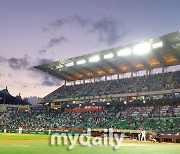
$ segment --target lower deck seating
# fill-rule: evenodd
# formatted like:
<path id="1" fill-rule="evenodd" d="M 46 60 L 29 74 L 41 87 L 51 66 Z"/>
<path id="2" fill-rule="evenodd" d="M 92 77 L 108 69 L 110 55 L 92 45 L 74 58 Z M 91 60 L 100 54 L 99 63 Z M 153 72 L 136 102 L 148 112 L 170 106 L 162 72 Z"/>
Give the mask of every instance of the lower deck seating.
<path id="1" fill-rule="evenodd" d="M 96 112 L 98 111 L 90 112 L 77 113 L 71 112 L 63 112 L 55 110 L 45 111 L 39 111 L 19 112 L 14 112 L 4 113 L 3 117 L 0 124 L 0 129 L 18 129 L 21 125 L 25 130 L 25 128 L 30 130 L 43 129 L 47 130 L 51 128 L 81 128 L 85 129 L 90 128 L 105 128 L 124 129 L 128 129 L 133 130 L 142 129 L 155 131 L 159 131 L 165 134 L 175 134 L 180 132 L 180 118 L 179 106 L 170 106 L 163 106 L 157 107 L 151 106 L 137 107 L 119 108 L 111 107 L 107 108 L 103 108 L 103 112 Z"/>

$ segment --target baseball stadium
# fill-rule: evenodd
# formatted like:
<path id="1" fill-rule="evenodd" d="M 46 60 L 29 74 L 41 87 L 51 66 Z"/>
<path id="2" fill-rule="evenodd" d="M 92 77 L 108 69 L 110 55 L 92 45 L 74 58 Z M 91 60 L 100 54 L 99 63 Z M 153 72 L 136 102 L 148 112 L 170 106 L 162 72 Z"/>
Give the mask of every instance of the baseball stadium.
<path id="1" fill-rule="evenodd" d="M 176 31 L 162 36 L 113 48 L 63 60 L 64 61 L 57 61 L 46 64 L 35 66 L 36 69 L 53 76 L 62 81 L 63 85 L 41 99 L 39 105 L 32 105 L 22 100 L 20 96 L 14 97 L 10 95 L 7 88 L 0 92 L 0 153 L 11 153 L 15 154 L 26 153 L 44 153 L 71 153 L 75 154 L 88 153 L 98 153 L 109 154 L 113 153 L 134 154 L 178 154 L 180 151 L 180 57 L 180 31 Z M 97 144 L 89 146 L 83 146 L 78 142 L 72 150 L 68 150 L 68 145 L 51 145 L 50 141 L 53 134 L 65 135 L 70 134 L 73 136 L 86 134 L 88 129 L 91 129 L 90 138 Z M 115 134 L 119 136 L 124 134 L 123 138 L 116 142 L 121 142 L 121 147 L 118 149 L 114 149 L 110 146 L 106 145 L 100 146 L 100 141 L 105 139 L 110 132 L 106 131 L 113 128 L 111 141 L 115 142 L 114 138 Z M 65 140 L 67 138 L 60 136 Z"/>

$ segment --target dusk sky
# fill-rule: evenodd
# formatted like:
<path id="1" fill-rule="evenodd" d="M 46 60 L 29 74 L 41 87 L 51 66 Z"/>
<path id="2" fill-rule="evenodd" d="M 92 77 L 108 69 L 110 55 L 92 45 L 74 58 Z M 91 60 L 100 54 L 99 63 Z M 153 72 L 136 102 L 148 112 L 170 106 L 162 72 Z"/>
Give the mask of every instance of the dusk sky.
<path id="1" fill-rule="evenodd" d="M 5 88 L 7 84 L 10 93 L 15 96 L 20 92 L 23 97 L 32 96 L 43 97 L 57 88 L 61 85 L 61 81 L 33 69 L 34 66 L 52 61 L 62 60 L 68 58 L 123 45 L 163 35 L 175 31 L 180 30 L 180 0 L 0 0 L 0 90 Z"/>

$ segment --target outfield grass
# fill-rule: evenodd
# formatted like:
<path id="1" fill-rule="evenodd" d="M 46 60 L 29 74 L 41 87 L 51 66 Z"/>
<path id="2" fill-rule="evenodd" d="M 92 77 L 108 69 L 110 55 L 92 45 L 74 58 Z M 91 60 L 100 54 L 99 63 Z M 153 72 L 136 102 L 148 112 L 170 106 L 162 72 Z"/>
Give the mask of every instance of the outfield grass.
<path id="1" fill-rule="evenodd" d="M 79 145 L 75 146 L 75 148 L 69 151 L 67 146 L 51 146 L 49 143 L 50 136 L 46 135 L 27 135 L 21 134 L 23 135 L 15 134 L 0 134 L 0 154 L 52 154 L 56 154 L 60 153 L 65 154 L 179 154 L 180 152 L 180 144 L 164 143 L 157 143 L 133 141 L 124 141 L 122 145 L 118 150 L 114 150 L 113 147 L 84 147 Z"/>

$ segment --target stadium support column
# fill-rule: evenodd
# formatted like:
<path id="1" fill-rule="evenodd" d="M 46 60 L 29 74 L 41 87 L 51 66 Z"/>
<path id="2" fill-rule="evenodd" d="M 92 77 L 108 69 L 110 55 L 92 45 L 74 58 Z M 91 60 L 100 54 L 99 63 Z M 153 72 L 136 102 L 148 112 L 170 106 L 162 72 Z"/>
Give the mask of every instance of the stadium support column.
<path id="1" fill-rule="evenodd" d="M 133 72 L 131 72 L 131 78 L 133 78 Z"/>
<path id="2" fill-rule="evenodd" d="M 66 87 L 67 82 L 65 79 L 64 84 Z"/>
<path id="3" fill-rule="evenodd" d="M 105 75 L 105 81 L 107 81 L 107 75 Z"/>
<path id="4" fill-rule="evenodd" d="M 120 78 L 120 76 L 119 78 L 120 74 L 117 74 L 117 78 L 119 81 Z"/>
<path id="5" fill-rule="evenodd" d="M 153 74 L 152 73 L 152 70 L 149 70 L 149 75 Z"/>
<path id="6" fill-rule="evenodd" d="M 162 73 L 165 73 L 165 69 L 166 68 L 162 67 Z"/>

